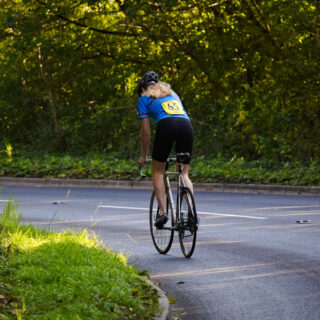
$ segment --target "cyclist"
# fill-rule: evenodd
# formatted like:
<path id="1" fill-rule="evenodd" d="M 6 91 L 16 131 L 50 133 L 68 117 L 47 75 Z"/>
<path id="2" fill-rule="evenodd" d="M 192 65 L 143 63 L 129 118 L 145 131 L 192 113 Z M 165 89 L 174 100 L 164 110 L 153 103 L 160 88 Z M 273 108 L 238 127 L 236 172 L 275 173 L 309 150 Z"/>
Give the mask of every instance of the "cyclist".
<path id="1" fill-rule="evenodd" d="M 179 97 L 171 88 L 169 84 L 160 81 L 157 73 L 153 71 L 149 71 L 138 81 L 138 93 L 140 97 L 138 101 L 138 112 L 141 123 L 141 131 L 142 155 L 139 160 L 139 167 L 145 166 L 148 152 L 151 135 L 150 131 L 149 116 L 157 122 L 157 125 L 152 154 L 152 170 L 154 190 L 157 196 L 160 212 L 160 216 L 155 222 L 155 226 L 159 229 L 163 228 L 164 224 L 168 221 L 168 214 L 166 211 L 166 198 L 165 187 L 163 179 L 167 158 L 168 158 L 174 142 L 176 147 L 176 153 L 188 152 L 191 157 L 193 144 L 193 127 Z M 193 192 L 193 186 L 191 181 L 188 176 L 190 159 L 184 165 L 182 174 L 187 187 Z"/>

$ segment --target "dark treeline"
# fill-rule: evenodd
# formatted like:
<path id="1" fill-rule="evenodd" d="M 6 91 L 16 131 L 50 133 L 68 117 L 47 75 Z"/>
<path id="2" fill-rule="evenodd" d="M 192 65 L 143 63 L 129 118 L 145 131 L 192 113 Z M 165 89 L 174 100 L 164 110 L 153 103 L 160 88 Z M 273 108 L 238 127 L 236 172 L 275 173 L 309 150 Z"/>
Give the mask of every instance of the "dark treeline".
<path id="1" fill-rule="evenodd" d="M 180 96 L 193 121 L 196 137 L 195 154 L 231 157 L 235 155 L 247 159 L 296 160 L 319 161 L 320 149 L 320 37 L 320 0 L 270 0 L 266 1 L 250 0 L 158 0 L 111 0 L 107 1 L 59 0 L 0 0 L 0 134 L 1 150 L 7 142 L 18 148 L 33 151 L 81 154 L 92 152 L 136 152 L 139 148 L 139 122 L 136 111 L 137 94 L 135 90 L 138 79 L 149 69 L 158 72 L 162 80 L 169 82 Z"/>

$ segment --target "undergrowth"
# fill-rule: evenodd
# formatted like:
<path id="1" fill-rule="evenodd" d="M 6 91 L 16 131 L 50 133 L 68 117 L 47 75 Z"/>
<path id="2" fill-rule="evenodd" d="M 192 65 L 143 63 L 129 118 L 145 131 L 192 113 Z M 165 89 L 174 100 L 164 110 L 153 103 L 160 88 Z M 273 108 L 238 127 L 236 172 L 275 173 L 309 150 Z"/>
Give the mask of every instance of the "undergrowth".
<path id="1" fill-rule="evenodd" d="M 136 180 L 140 179 L 137 163 L 137 159 L 130 159 L 118 158 L 117 155 L 109 156 L 98 155 L 78 157 L 67 155 L 62 156 L 48 155 L 11 155 L 11 157 L 0 156 L 0 176 L 17 177 L 63 178 L 91 179 L 132 180 Z M 309 186 L 320 184 L 320 164 L 315 161 L 310 161 L 303 163 L 295 161 L 291 162 L 279 163 L 272 161 L 261 160 L 255 161 L 247 161 L 242 158 L 234 158 L 230 159 L 220 158 L 196 157 L 192 159 L 190 175 L 194 182 L 200 182 L 217 183 L 221 182 L 232 183 L 249 183 L 272 184 L 302 185 Z M 148 179 L 151 177 L 151 169 L 149 165 L 145 170 Z"/>

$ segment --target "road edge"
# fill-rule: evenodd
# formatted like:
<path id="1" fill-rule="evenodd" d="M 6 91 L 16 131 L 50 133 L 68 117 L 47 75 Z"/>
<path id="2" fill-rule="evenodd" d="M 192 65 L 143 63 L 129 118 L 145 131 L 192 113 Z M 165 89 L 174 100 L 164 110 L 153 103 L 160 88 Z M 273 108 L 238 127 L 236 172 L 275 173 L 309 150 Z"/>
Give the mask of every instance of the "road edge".
<path id="1" fill-rule="evenodd" d="M 158 303 L 159 301 L 159 314 L 153 319 L 156 320 L 169 320 L 170 318 L 170 304 L 168 299 L 166 295 L 159 286 L 158 286 L 149 279 L 146 277 L 142 277 L 144 276 L 140 277 L 145 281 L 158 292 L 159 296 Z"/>
<path id="2" fill-rule="evenodd" d="M 140 181 L 122 180 L 87 179 L 70 179 L 48 178 L 26 178 L 4 177 L 0 177 L 0 186 L 13 185 L 20 185 L 22 186 L 29 185 L 41 187 L 48 186 L 81 187 L 110 188 L 118 188 L 151 189 L 153 188 L 152 181 L 148 181 L 144 180 Z M 320 187 L 316 186 L 301 186 L 279 185 L 246 184 L 224 183 L 194 183 L 194 190 L 198 191 L 217 192 L 257 193 L 264 193 L 287 194 L 320 195 Z"/>

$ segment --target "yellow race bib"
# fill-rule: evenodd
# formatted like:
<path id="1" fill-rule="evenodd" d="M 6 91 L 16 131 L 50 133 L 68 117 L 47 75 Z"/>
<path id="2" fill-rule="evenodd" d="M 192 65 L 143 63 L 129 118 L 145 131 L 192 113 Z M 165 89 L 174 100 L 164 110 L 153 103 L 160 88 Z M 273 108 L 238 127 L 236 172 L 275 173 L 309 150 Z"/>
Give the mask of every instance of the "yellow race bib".
<path id="1" fill-rule="evenodd" d="M 166 113 L 170 115 L 183 114 L 185 113 L 182 106 L 179 101 L 175 100 L 172 100 L 164 102 L 161 104 Z"/>

